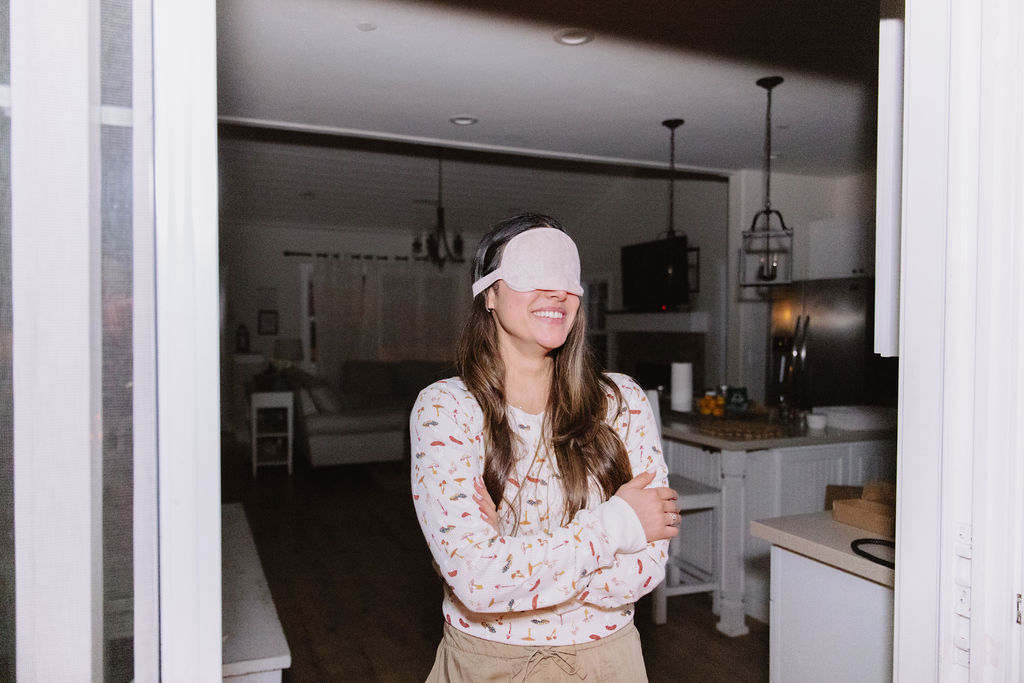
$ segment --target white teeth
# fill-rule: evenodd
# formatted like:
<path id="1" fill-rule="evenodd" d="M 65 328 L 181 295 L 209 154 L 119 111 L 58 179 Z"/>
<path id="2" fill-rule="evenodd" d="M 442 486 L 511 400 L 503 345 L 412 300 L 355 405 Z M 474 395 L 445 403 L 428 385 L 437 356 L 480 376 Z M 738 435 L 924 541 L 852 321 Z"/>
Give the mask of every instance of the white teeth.
<path id="1" fill-rule="evenodd" d="M 537 311 L 532 314 L 539 317 L 558 319 L 562 319 L 565 317 L 564 313 L 553 311 Z"/>

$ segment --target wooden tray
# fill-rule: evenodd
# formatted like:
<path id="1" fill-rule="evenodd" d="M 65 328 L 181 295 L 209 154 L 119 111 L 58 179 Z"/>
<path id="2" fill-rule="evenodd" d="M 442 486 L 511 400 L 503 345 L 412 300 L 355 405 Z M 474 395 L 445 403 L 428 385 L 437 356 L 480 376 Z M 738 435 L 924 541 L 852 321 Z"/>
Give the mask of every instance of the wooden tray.
<path id="1" fill-rule="evenodd" d="M 787 430 L 784 426 L 760 421 L 722 418 L 715 418 L 709 419 L 703 418 L 698 425 L 698 431 L 705 435 L 734 440 L 755 440 L 777 438 L 788 436 Z"/>

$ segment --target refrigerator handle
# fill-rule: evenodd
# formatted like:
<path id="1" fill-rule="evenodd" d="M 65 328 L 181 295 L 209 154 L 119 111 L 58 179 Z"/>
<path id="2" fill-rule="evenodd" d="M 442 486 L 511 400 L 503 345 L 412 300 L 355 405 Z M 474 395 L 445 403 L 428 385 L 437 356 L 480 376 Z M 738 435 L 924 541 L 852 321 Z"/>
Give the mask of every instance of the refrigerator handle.
<path id="1" fill-rule="evenodd" d="M 807 339 L 809 326 L 810 316 L 806 315 L 804 318 L 804 323 L 802 331 L 802 336 L 800 342 L 800 348 L 799 353 L 801 365 L 804 365 L 806 361 L 807 347 Z"/>

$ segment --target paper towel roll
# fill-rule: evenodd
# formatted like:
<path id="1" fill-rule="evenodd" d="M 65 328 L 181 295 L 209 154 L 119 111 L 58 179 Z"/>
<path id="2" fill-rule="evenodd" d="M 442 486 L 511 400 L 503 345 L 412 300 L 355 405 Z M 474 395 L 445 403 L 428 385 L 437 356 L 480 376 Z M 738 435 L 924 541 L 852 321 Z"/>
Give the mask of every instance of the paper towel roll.
<path id="1" fill-rule="evenodd" d="M 692 363 L 671 363 L 671 410 L 679 412 L 690 412 L 692 408 L 693 389 L 692 384 Z"/>

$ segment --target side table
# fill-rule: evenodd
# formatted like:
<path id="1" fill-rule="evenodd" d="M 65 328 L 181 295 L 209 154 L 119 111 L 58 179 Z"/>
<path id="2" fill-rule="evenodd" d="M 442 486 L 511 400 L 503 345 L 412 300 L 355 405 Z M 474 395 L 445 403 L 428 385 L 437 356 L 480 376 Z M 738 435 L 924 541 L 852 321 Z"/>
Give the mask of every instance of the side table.
<path id="1" fill-rule="evenodd" d="M 255 478 L 258 466 L 269 465 L 287 465 L 289 476 L 293 468 L 293 394 L 289 391 L 274 391 L 272 392 L 254 392 L 251 396 L 250 430 L 252 455 L 252 473 Z"/>

